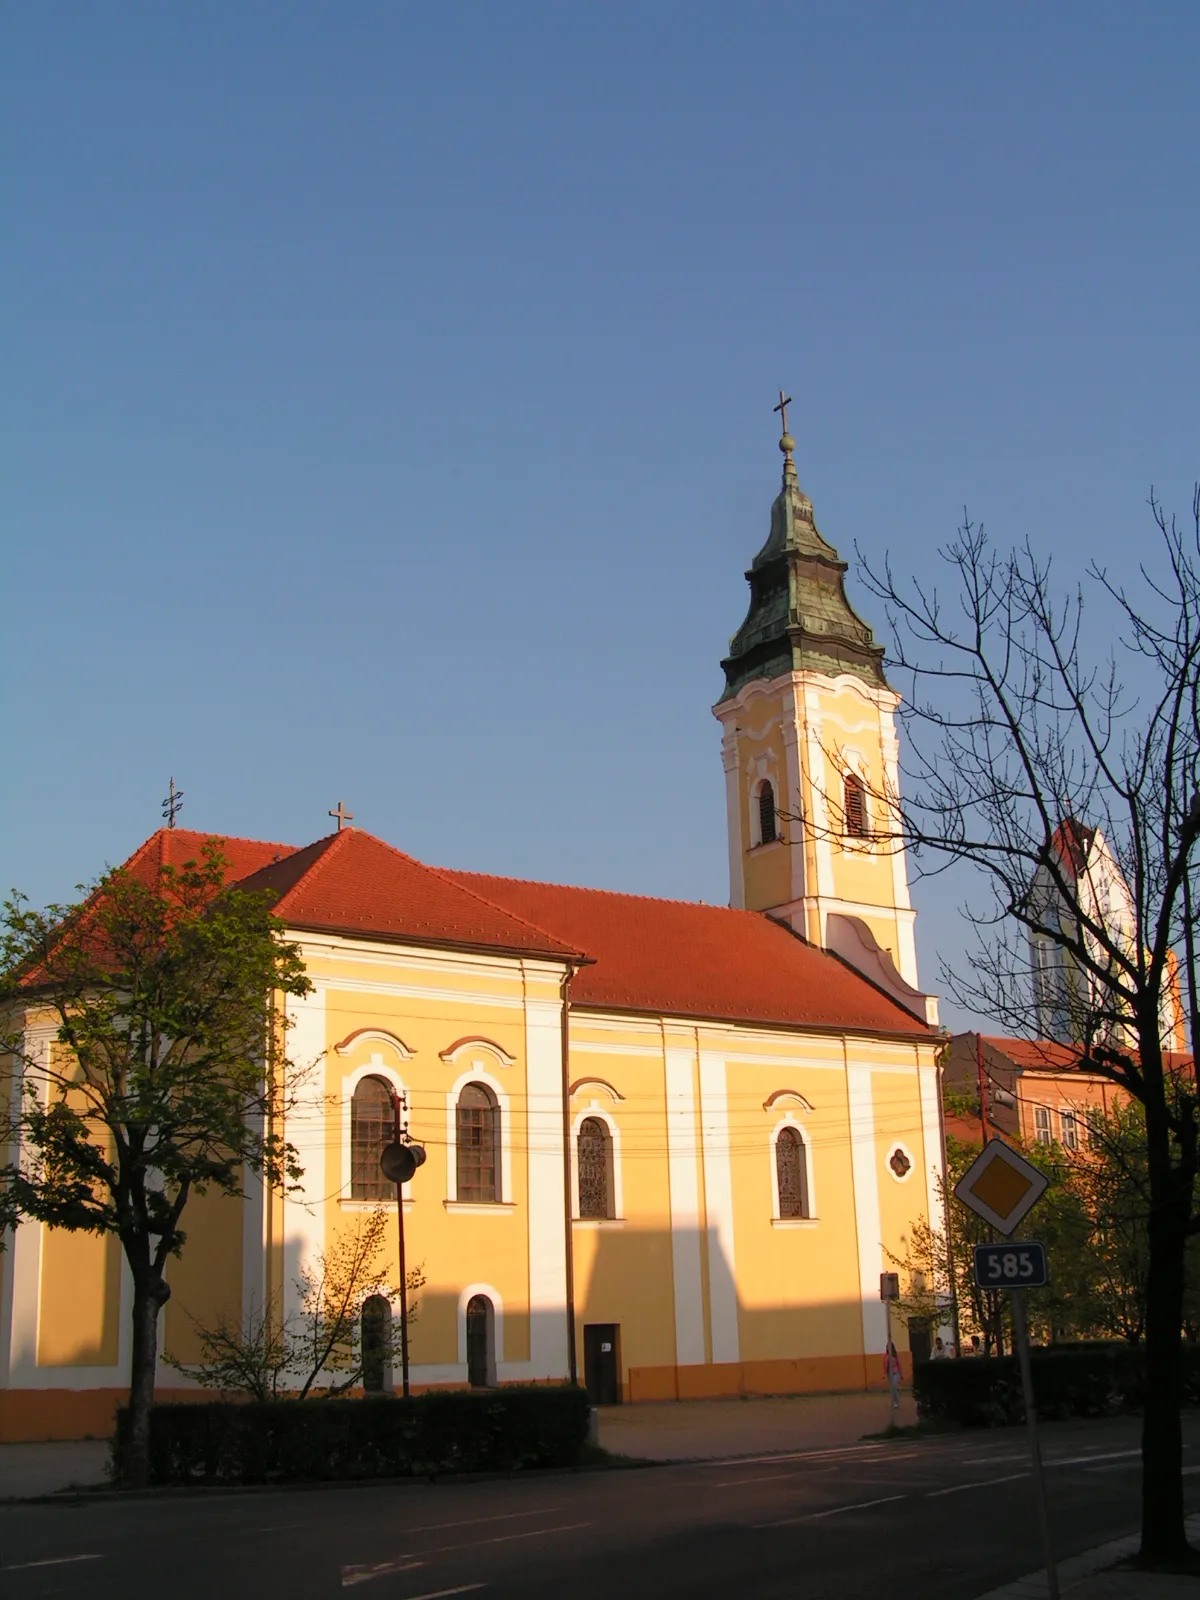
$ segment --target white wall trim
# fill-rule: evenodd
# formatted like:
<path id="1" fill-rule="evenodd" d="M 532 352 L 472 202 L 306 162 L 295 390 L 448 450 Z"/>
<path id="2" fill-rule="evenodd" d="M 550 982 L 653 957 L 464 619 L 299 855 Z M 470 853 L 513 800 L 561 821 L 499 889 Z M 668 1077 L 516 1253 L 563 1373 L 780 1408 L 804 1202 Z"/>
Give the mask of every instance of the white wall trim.
<path id="1" fill-rule="evenodd" d="M 708 1264 L 710 1324 L 713 1362 L 736 1362 L 740 1360 L 739 1304 L 736 1278 L 734 1204 L 731 1170 L 726 1064 L 722 1056 L 702 1050 L 699 1057 L 699 1076 Z"/>
<path id="2" fill-rule="evenodd" d="M 693 1079 L 695 1050 L 669 1047 L 665 1051 L 666 1109 L 675 1325 L 676 1364 L 703 1365 L 706 1359 L 703 1317 L 698 1166 Z"/>
<path id="3" fill-rule="evenodd" d="M 885 1308 L 879 1298 L 879 1274 L 882 1269 L 883 1252 L 872 1090 L 872 1066 L 847 1063 L 847 1092 L 859 1273 L 864 1354 L 883 1353 L 886 1342 L 886 1323 Z"/>

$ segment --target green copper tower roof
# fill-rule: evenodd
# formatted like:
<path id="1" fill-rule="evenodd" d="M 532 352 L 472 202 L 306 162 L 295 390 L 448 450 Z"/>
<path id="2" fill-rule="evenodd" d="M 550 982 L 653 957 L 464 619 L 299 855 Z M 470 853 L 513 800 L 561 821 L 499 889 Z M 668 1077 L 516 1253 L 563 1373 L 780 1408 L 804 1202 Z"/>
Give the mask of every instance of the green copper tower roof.
<path id="1" fill-rule="evenodd" d="M 725 700 L 754 678 L 770 679 L 788 672 L 810 670 L 831 676 L 849 672 L 875 686 L 885 686 L 882 646 L 877 645 L 871 628 L 856 615 L 845 594 L 846 564 L 816 528 L 811 501 L 798 484 L 793 458 L 794 441 L 785 430 L 779 446 L 785 455 L 782 488 L 771 508 L 770 534 L 746 575 L 751 591 L 749 613 L 730 643 L 729 654 L 722 663 L 726 676 Z"/>

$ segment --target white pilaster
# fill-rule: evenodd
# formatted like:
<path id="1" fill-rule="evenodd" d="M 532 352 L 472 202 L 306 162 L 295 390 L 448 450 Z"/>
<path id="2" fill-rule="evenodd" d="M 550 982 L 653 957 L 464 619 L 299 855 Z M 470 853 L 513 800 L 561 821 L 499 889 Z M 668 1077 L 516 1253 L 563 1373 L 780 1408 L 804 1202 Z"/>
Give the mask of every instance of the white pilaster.
<path id="1" fill-rule="evenodd" d="M 722 740 L 722 757 L 725 774 L 727 813 L 727 834 L 730 888 L 730 907 L 742 909 L 745 903 L 743 865 L 744 844 L 743 835 L 743 802 L 738 735 L 738 728 L 731 723 L 725 725 Z"/>
<path id="2" fill-rule="evenodd" d="M 326 1149 L 330 1126 L 327 1106 L 326 1027 L 326 986 L 318 980 L 309 995 L 289 998 L 286 1006 L 291 1027 L 287 1035 L 288 1055 L 303 1078 L 285 1128 L 286 1137 L 297 1147 L 304 1170 L 296 1188 L 285 1193 L 282 1200 L 283 1316 L 300 1312 L 301 1295 L 296 1283 L 304 1269 L 314 1267 L 317 1255 L 326 1247 L 324 1205 L 328 1195 Z"/>
<path id="3" fill-rule="evenodd" d="M 714 1362 L 736 1362 L 740 1359 L 739 1314 L 734 1248 L 734 1209 L 730 1157 L 730 1136 L 727 1099 L 726 1066 L 722 1056 L 702 1051 L 700 1057 L 701 1126 L 702 1130 L 712 1358 Z"/>
<path id="4" fill-rule="evenodd" d="M 917 1067 L 919 1084 L 922 1132 L 925 1160 L 926 1191 L 930 1227 L 944 1232 L 945 1222 L 943 1201 L 939 1191 L 939 1181 L 942 1171 L 942 1147 L 939 1108 L 938 1067 L 933 1064 L 921 1064 Z"/>
<path id="5" fill-rule="evenodd" d="M 879 1275 L 883 1268 L 883 1253 L 870 1067 L 852 1064 L 847 1067 L 848 1104 L 858 1256 L 864 1354 L 883 1353 L 886 1343 L 886 1312 L 879 1298 Z"/>
<path id="6" fill-rule="evenodd" d="M 694 1094 L 693 1090 L 694 1052 L 689 1048 L 666 1048 L 665 1063 L 668 1158 L 674 1290 L 676 1362 L 680 1365 L 699 1365 L 705 1362 L 700 1230 L 700 1212 Z"/>
<path id="7" fill-rule="evenodd" d="M 565 1377 L 567 1373 L 566 1282 L 566 1234 L 564 1182 L 562 1052 L 562 1002 L 526 1000 L 526 1070 L 527 1106 L 530 1363 L 532 1379 Z"/>

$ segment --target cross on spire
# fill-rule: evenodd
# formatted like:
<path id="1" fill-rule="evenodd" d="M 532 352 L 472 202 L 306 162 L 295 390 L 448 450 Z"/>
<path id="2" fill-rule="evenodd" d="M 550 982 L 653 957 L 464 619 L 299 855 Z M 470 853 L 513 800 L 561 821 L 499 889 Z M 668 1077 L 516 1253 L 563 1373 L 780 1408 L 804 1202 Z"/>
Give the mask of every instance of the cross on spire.
<path id="1" fill-rule="evenodd" d="M 781 430 L 783 435 L 788 435 L 787 416 L 787 406 L 792 403 L 792 397 L 786 395 L 782 387 L 779 391 L 779 403 L 773 408 L 774 412 L 781 415 Z"/>
<path id="2" fill-rule="evenodd" d="M 177 790 L 172 776 L 169 781 L 169 792 L 162 802 L 162 815 L 168 828 L 174 829 L 178 814 L 182 810 L 183 790 Z"/>
<path id="3" fill-rule="evenodd" d="M 342 831 L 344 825 L 354 819 L 354 814 L 345 810 L 343 801 L 339 799 L 336 809 L 332 809 L 328 812 L 329 816 L 336 819 L 338 832 Z"/>

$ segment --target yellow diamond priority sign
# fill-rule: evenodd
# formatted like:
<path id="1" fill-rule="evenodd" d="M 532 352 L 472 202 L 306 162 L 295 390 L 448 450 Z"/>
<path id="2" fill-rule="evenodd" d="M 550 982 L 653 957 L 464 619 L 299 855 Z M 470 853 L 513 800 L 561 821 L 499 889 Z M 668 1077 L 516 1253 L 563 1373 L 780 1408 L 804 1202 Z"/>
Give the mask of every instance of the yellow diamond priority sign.
<path id="1" fill-rule="evenodd" d="M 1044 1192 L 1048 1184 L 1046 1176 L 1001 1139 L 993 1137 L 957 1184 L 953 1193 L 972 1211 L 1006 1235 L 1010 1235 Z"/>

